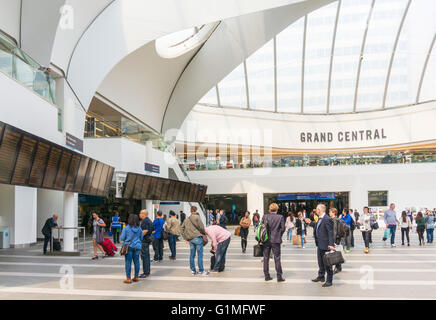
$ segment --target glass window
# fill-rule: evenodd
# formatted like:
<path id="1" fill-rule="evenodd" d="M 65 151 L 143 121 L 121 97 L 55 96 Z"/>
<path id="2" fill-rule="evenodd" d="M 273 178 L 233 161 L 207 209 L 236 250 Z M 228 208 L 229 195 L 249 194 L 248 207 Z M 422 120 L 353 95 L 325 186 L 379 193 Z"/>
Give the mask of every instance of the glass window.
<path id="1" fill-rule="evenodd" d="M 303 40 L 304 26 L 304 18 L 301 18 L 276 36 L 277 60 L 277 112 L 292 112 L 297 113 L 301 111 L 301 83 L 302 61 Z"/>
<path id="2" fill-rule="evenodd" d="M 247 104 L 245 84 L 245 77 L 244 68 L 243 64 L 241 64 L 236 68 L 218 84 L 219 93 L 221 106 L 247 108 Z"/>
<path id="3" fill-rule="evenodd" d="M 434 0 L 422 0 L 418 1 L 412 1 L 407 14 L 398 43 L 392 67 L 386 102 L 386 107 L 410 104 L 416 103 L 416 96 L 422 71 L 428 51 L 430 45 L 436 30 L 436 21 L 434 18 L 434 11 L 428 9 L 434 5 Z M 436 88 L 435 77 L 435 68 L 431 72 L 429 68 L 429 77 L 433 77 L 433 88 Z M 431 99 L 435 98 L 434 91 Z"/>
<path id="4" fill-rule="evenodd" d="M 218 105 L 216 90 L 216 88 L 215 86 L 209 90 L 210 91 L 200 99 L 200 103 L 203 103 L 213 105 Z"/>
<path id="5" fill-rule="evenodd" d="M 388 191 L 368 191 L 368 206 L 371 207 L 383 207 L 388 205 Z"/>
<path id="6" fill-rule="evenodd" d="M 435 43 L 433 48 L 431 58 L 430 56 L 424 77 L 424 78 L 421 90 L 420 97 L 419 101 L 422 102 L 431 100 L 435 99 L 436 77 L 436 43 Z"/>
<path id="7" fill-rule="evenodd" d="M 333 59 L 330 98 L 330 106 L 329 113 L 346 112 L 353 112 L 354 94 L 361 47 L 366 24 L 370 9 L 371 0 L 367 0 L 358 2 L 347 0 L 349 1 L 342 1 L 338 22 Z"/>
<path id="8" fill-rule="evenodd" d="M 248 58 L 246 62 L 247 66 L 247 71 L 250 109 L 274 111 L 274 44 L 272 39 L 270 41 Z"/>
<path id="9" fill-rule="evenodd" d="M 338 3 L 336 2 L 319 9 L 313 12 L 308 15 L 306 37 L 304 87 L 304 113 L 326 113 L 327 104 L 328 77 L 329 73 L 330 59 L 334 27 Z"/>
<path id="10" fill-rule="evenodd" d="M 384 91 L 388 68 L 395 40 L 400 24 L 401 20 L 406 8 L 407 0 L 378 0 L 375 3 L 368 29 L 367 37 L 362 60 L 357 99 L 357 111 L 380 109 L 382 106 Z"/>

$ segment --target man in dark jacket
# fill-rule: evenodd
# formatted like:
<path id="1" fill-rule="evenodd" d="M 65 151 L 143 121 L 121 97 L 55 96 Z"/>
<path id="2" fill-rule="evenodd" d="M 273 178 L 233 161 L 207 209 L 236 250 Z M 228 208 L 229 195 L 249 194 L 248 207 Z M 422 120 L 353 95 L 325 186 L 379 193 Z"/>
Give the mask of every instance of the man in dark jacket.
<path id="1" fill-rule="evenodd" d="M 148 210 L 144 209 L 140 211 L 139 216 L 141 220 L 140 226 L 143 234 L 143 238 L 141 248 L 141 256 L 143 264 L 143 273 L 138 278 L 146 278 L 150 276 L 150 245 L 153 241 L 152 231 L 154 231 L 153 224 L 152 220 L 147 216 L 149 215 Z"/>
<path id="2" fill-rule="evenodd" d="M 273 280 L 272 279 L 269 272 L 269 262 L 271 251 L 272 250 L 274 257 L 275 267 L 277 275 L 277 281 L 280 282 L 286 281 L 284 280 L 281 264 L 281 250 L 282 236 L 285 231 L 285 222 L 283 216 L 278 214 L 278 204 L 272 203 L 269 207 L 269 214 L 263 216 L 263 222 L 268 222 L 268 241 L 264 245 L 263 257 L 265 281 Z"/>
<path id="3" fill-rule="evenodd" d="M 334 249 L 334 223 L 330 216 L 326 214 L 326 206 L 323 204 L 319 204 L 316 209 L 316 213 L 319 217 L 318 222 L 310 221 L 310 219 L 306 219 L 306 221 L 310 226 L 314 228 L 315 243 L 318 248 L 317 253 L 318 264 L 319 266 L 318 277 L 312 280 L 314 282 L 325 282 L 325 273 L 327 273 L 327 281 L 323 285 L 323 287 L 328 287 L 332 286 L 333 276 L 333 272 L 331 267 L 327 267 L 324 262 L 324 255 L 329 251 Z"/>
<path id="4" fill-rule="evenodd" d="M 43 254 L 47 254 L 47 246 L 49 242 L 51 247 L 51 242 L 52 228 L 59 228 L 57 223 L 58 217 L 57 213 L 53 215 L 53 216 L 47 219 L 41 231 L 44 236 Z"/>

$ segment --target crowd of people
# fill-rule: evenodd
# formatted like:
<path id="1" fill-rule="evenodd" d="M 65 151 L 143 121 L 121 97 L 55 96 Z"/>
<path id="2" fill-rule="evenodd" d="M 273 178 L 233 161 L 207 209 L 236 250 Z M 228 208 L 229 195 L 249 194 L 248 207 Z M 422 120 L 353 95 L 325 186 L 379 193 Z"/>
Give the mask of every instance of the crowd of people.
<path id="1" fill-rule="evenodd" d="M 210 240 L 211 264 L 210 272 L 224 272 L 226 262 L 226 255 L 231 239 L 231 232 L 227 230 L 228 220 L 224 210 L 210 211 L 208 225 L 204 225 L 196 207 L 192 206 L 188 218 L 182 211 L 179 216 L 173 211 L 169 211 L 169 219 L 161 211 L 157 211 L 155 219 L 151 220 L 147 209 L 140 210 L 139 215 L 130 214 L 124 228 L 117 212 L 112 218 L 109 228 L 112 232 L 114 243 L 122 243 L 121 254 L 125 259 L 126 283 L 138 282 L 140 278 L 149 278 L 152 264 L 163 260 L 164 240 L 167 240 L 171 254 L 168 259 L 176 260 L 176 243 L 182 238 L 189 244 L 190 252 L 189 265 L 192 275 L 208 276 L 210 274 L 203 265 L 204 249 Z M 285 235 L 285 241 L 304 248 L 306 243 L 308 230 L 312 228 L 317 250 L 319 270 L 314 282 L 324 282 L 323 287 L 332 286 L 333 275 L 342 271 L 341 263 L 331 266 L 326 266 L 324 257 L 328 252 L 335 251 L 349 253 L 355 244 L 355 232 L 361 232 L 365 250 L 368 255 L 372 237 L 372 232 L 379 228 L 376 216 L 365 206 L 361 215 L 358 210 L 344 209 L 340 214 L 336 208 L 326 209 L 325 204 L 319 204 L 310 215 L 303 211 L 296 213 L 289 212 L 286 220 L 279 212 L 279 206 L 274 203 L 269 206 L 268 214 L 261 216 L 257 210 L 252 214 L 246 211 L 235 231 L 235 235 L 240 236 L 242 253 L 246 253 L 251 224 L 256 231 L 267 227 L 268 239 L 263 245 L 263 265 L 265 280 L 268 281 L 272 279 L 269 272 L 269 264 L 271 253 L 274 258 L 278 282 L 285 281 L 281 264 L 281 249 L 283 236 Z M 424 233 L 426 233 L 427 243 L 433 243 L 433 237 L 435 221 L 435 213 L 430 210 L 413 215 L 410 211 L 404 211 L 398 217 L 393 202 L 383 216 L 385 227 L 383 241 L 390 239 L 391 246 L 395 248 L 395 237 L 397 228 L 401 229 L 401 244 L 410 246 L 410 233 L 415 227 L 420 246 L 425 244 Z M 92 213 L 92 234 L 94 254 L 92 259 L 98 259 L 98 250 L 100 250 L 103 258 L 109 256 L 102 246 L 106 224 L 97 213 Z M 57 214 L 46 221 L 43 231 L 45 236 L 44 253 L 51 238 L 51 229 L 57 226 Z M 152 260 L 150 256 L 150 245 L 155 253 Z M 130 275 L 132 262 L 134 266 L 134 276 Z M 142 272 L 140 275 L 140 258 L 142 262 Z"/>

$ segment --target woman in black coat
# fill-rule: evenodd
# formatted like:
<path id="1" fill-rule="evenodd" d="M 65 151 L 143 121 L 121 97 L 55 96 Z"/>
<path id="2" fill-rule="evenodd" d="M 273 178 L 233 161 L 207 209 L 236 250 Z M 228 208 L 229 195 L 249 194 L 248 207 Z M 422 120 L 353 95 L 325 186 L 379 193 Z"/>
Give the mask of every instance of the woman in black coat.
<path id="1" fill-rule="evenodd" d="M 300 236 L 301 240 L 301 247 L 304 248 L 304 237 L 306 236 L 307 232 L 307 225 L 303 218 L 302 212 L 298 212 L 298 216 L 296 220 L 295 226 L 297 231 L 297 235 Z"/>

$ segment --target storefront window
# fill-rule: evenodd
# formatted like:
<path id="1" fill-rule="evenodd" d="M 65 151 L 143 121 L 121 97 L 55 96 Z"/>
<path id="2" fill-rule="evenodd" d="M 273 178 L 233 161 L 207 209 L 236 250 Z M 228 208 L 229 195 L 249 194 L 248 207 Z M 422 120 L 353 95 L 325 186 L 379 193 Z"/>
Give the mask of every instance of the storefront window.
<path id="1" fill-rule="evenodd" d="M 368 203 L 369 207 L 382 207 L 387 206 L 388 202 L 388 191 L 368 191 Z"/>

